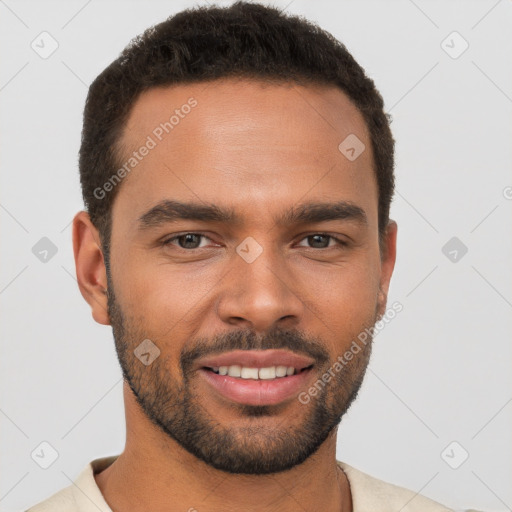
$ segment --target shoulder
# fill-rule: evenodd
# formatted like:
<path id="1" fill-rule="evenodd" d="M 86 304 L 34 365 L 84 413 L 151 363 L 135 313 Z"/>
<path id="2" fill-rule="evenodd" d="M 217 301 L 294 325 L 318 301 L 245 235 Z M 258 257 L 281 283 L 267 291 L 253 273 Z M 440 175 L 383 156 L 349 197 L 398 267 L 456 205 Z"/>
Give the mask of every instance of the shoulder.
<path id="1" fill-rule="evenodd" d="M 369 510 L 373 512 L 453 512 L 453 510 L 413 491 L 378 479 L 359 470 L 343 462 L 336 461 L 346 474 L 350 484 L 354 512 L 361 512 Z"/>
<path id="2" fill-rule="evenodd" d="M 62 489 L 45 500 L 24 511 L 26 512 L 112 512 L 102 495 L 100 490 L 96 483 L 94 475 L 112 464 L 118 456 L 116 455 L 96 459 L 90 462 L 81 472 L 72 484 Z"/>
<path id="3" fill-rule="evenodd" d="M 25 512 L 59 512 L 64 511 L 69 512 L 74 511 L 78 511 L 77 505 L 74 496 L 72 486 L 70 485 L 54 494 L 42 502 L 39 503 L 26 510 Z"/>

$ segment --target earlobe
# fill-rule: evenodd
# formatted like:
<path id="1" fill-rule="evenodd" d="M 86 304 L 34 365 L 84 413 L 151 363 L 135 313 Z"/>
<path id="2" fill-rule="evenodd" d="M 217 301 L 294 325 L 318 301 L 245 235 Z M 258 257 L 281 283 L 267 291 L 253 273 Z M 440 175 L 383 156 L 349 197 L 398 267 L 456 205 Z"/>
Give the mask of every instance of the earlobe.
<path id="1" fill-rule="evenodd" d="M 94 320 L 99 323 L 105 325 L 110 325 L 107 303 L 107 281 L 106 272 L 99 234 L 95 226 L 93 225 L 87 212 L 81 211 L 75 215 L 73 222 L 73 246 L 77 279 L 79 288 L 82 295 L 87 302 L 91 307 Z"/>

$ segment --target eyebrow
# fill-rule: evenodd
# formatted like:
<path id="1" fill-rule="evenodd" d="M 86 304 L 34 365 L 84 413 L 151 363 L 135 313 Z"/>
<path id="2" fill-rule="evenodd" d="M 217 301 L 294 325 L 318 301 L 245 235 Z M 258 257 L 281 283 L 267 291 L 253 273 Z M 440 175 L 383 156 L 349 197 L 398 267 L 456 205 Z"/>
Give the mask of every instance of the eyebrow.
<path id="1" fill-rule="evenodd" d="M 157 227 L 163 224 L 183 220 L 190 220 L 214 223 L 242 224 L 242 218 L 231 208 L 220 207 L 214 204 L 189 202 L 187 203 L 174 200 L 163 200 L 154 206 L 138 218 L 138 226 L 140 230 Z M 365 211 L 359 206 L 347 201 L 332 202 L 316 202 L 302 203 L 291 208 L 273 219 L 275 223 L 280 225 L 309 224 L 337 220 L 348 220 L 366 226 L 368 221 Z"/>

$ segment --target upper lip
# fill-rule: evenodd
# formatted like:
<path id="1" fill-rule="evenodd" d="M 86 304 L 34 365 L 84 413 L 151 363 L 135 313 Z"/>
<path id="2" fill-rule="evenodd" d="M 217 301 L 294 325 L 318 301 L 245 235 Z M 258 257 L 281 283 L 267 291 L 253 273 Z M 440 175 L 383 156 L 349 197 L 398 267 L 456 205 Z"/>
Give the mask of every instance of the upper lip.
<path id="1" fill-rule="evenodd" d="M 201 359 L 197 362 L 199 368 L 206 367 L 211 368 L 223 366 L 239 365 L 243 367 L 256 368 L 263 368 L 277 366 L 282 366 L 293 367 L 299 370 L 306 368 L 314 364 L 314 360 L 310 358 L 285 350 L 278 350 L 270 349 L 268 350 L 238 350 L 210 356 Z"/>

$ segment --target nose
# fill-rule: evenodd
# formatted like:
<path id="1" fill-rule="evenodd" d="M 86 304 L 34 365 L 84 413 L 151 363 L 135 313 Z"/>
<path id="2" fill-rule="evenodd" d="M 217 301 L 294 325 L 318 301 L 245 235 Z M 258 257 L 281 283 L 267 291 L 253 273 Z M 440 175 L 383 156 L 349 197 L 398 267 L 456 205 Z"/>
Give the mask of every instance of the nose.
<path id="1" fill-rule="evenodd" d="M 300 292 L 297 288 L 298 284 L 282 257 L 272 254 L 270 250 L 265 250 L 250 264 L 237 254 L 233 256 L 232 269 L 220 284 L 221 289 L 218 295 L 217 312 L 222 322 L 232 325 L 250 329 L 258 333 L 264 333 L 276 327 L 289 328 L 296 326 L 301 320 L 304 313 L 305 306 L 300 297 Z"/>

